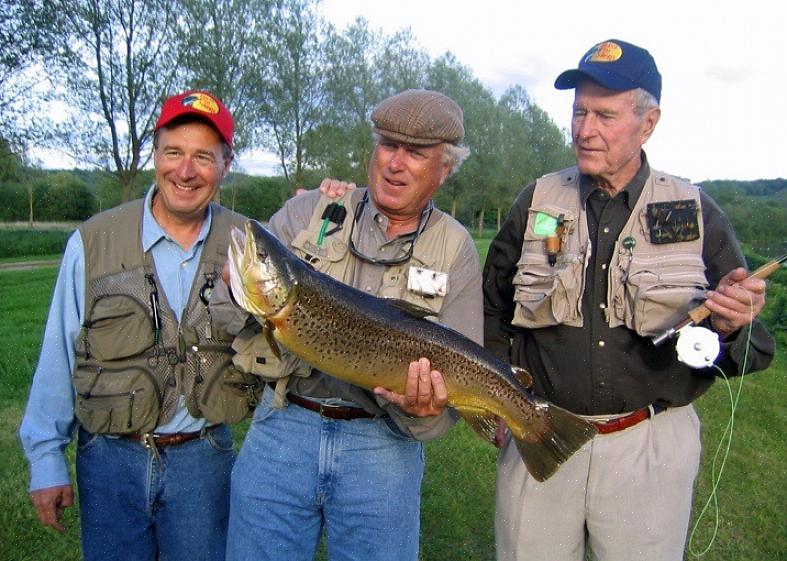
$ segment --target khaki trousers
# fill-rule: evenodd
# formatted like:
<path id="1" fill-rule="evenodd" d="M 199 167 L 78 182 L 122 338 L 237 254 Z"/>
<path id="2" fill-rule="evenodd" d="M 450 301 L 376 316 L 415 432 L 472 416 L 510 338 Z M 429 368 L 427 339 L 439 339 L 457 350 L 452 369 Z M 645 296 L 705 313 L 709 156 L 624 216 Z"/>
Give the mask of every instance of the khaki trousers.
<path id="1" fill-rule="evenodd" d="M 624 431 L 597 436 L 574 455 L 547 481 L 540 483 L 530 477 L 510 436 L 498 459 L 495 522 L 497 561 L 584 561 L 588 550 L 591 559 L 602 561 L 682 561 L 690 515 L 694 481 L 698 472 L 700 455 L 700 423 L 693 406 L 671 408 Z"/>

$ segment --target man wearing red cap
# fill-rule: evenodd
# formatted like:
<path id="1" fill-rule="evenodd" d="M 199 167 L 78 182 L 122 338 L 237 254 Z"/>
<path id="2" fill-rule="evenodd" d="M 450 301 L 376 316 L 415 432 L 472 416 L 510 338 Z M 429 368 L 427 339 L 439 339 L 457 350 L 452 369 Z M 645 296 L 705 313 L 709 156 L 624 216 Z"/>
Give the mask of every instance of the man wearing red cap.
<path id="1" fill-rule="evenodd" d="M 699 422 L 691 403 L 711 386 L 717 371 L 690 358 L 680 362 L 672 345 L 655 346 L 651 338 L 686 318 L 689 311 L 703 301 L 711 313 L 707 326 L 721 339 L 721 353 L 714 363 L 732 376 L 766 368 L 773 356 L 773 341 L 762 325 L 754 319 L 764 305 L 765 283 L 758 279 L 746 279 L 745 260 L 730 225 L 717 205 L 704 193 L 683 179 L 651 169 L 642 147 L 653 132 L 660 116 L 661 76 L 651 55 L 639 46 L 613 39 L 592 46 L 576 67 L 561 74 L 554 84 L 559 89 L 575 89 L 571 135 L 577 166 L 540 178 L 522 191 L 490 248 L 484 270 L 485 345 L 504 358 L 531 371 L 536 394 L 595 423 L 599 434 L 569 460 L 549 479 L 541 484 L 528 475 L 509 437 L 498 459 L 496 525 L 497 560 L 544 560 L 585 561 L 587 552 L 600 561 L 681 561 L 690 516 L 692 491 L 700 460 Z"/>
<path id="2" fill-rule="evenodd" d="M 225 106 L 208 92 L 193 91 L 167 98 L 153 132 L 155 183 L 144 198 L 101 213 L 81 225 L 68 241 L 54 292 L 40 357 L 19 434 L 31 469 L 30 495 L 41 522 L 62 532 L 61 513 L 74 502 L 64 451 L 76 433 L 78 441 L 76 474 L 79 493 L 83 552 L 85 560 L 220 560 L 224 557 L 228 511 L 229 476 L 234 460 L 229 424 L 246 416 L 254 400 L 255 380 L 230 366 L 231 336 L 213 326 L 207 302 L 227 254 L 227 233 L 231 225 L 241 225 L 243 217 L 211 203 L 232 161 L 233 119 Z"/>

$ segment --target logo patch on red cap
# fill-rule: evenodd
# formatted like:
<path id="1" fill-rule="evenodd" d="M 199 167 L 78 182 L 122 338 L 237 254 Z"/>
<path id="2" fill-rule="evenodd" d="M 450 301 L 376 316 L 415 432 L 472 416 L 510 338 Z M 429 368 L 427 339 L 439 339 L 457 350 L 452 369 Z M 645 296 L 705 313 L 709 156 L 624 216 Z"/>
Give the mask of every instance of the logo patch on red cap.
<path id="1" fill-rule="evenodd" d="M 588 54 L 585 60 L 587 62 L 614 62 L 621 58 L 623 53 L 621 48 L 618 44 L 608 41 L 599 44 Z"/>
<path id="2" fill-rule="evenodd" d="M 200 92 L 198 92 L 184 97 L 181 103 L 185 106 L 191 107 L 192 109 L 211 114 L 217 114 L 219 111 L 219 107 L 215 100 L 209 96 Z"/>

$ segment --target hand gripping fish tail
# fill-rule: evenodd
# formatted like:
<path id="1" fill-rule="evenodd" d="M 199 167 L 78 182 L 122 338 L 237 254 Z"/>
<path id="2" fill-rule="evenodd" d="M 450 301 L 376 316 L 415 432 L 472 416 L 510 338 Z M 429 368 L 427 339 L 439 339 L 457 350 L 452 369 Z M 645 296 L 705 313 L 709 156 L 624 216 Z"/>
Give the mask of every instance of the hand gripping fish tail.
<path id="1" fill-rule="evenodd" d="M 448 393 L 448 402 L 483 439 L 494 443 L 498 417 L 506 422 L 529 471 L 539 481 L 546 480 L 568 458 L 596 434 L 596 430 L 590 423 L 531 394 L 526 371 L 512 367 L 460 333 L 427 319 L 410 304 L 378 298 L 344 284 L 315 270 L 288 249 L 258 222 L 251 220 L 245 224 L 245 232 L 235 229 L 231 232 L 229 253 L 231 290 L 237 303 L 271 331 L 275 342 L 313 367 L 331 376 L 369 390 L 381 386 L 398 393 L 403 393 L 409 363 L 425 356 L 443 376 Z"/>

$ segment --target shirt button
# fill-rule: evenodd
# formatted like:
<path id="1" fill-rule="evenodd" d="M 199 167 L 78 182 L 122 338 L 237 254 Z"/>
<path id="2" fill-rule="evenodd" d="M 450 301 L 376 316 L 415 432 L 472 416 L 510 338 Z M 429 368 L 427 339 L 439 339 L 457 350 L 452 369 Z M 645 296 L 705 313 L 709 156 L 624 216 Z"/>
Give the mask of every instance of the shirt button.
<path id="1" fill-rule="evenodd" d="M 608 227 L 604 227 L 603 230 L 604 233 L 609 233 L 610 229 Z"/>
<path id="2" fill-rule="evenodd" d="M 366 288 L 365 286 L 365 291 L 369 293 L 373 292 L 372 291 L 372 290 L 371 286 L 367 286 Z"/>
<path id="3" fill-rule="evenodd" d="M 602 310 L 607 308 L 605 303 L 600 303 L 600 305 L 599 305 Z"/>
<path id="4" fill-rule="evenodd" d="M 186 268 L 188 265 L 188 263 L 184 261 L 185 262 L 182 262 L 180 266 L 182 267 L 180 268 Z"/>
<path id="5" fill-rule="evenodd" d="M 603 348 L 605 345 L 605 340 L 604 342 L 603 340 L 598 342 L 598 346 Z"/>
<path id="6" fill-rule="evenodd" d="M 601 265 L 602 270 L 607 270 L 607 266 L 608 267 L 606 263 L 605 263 Z"/>

